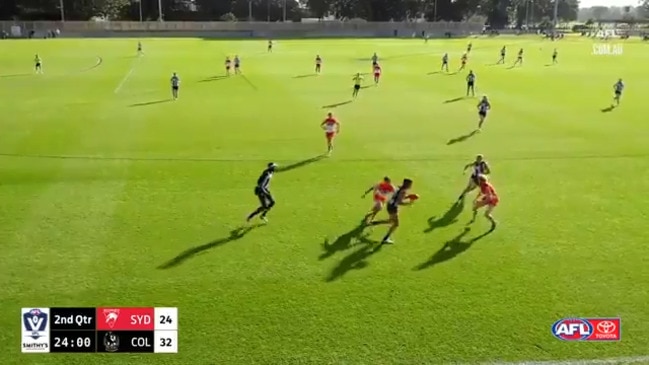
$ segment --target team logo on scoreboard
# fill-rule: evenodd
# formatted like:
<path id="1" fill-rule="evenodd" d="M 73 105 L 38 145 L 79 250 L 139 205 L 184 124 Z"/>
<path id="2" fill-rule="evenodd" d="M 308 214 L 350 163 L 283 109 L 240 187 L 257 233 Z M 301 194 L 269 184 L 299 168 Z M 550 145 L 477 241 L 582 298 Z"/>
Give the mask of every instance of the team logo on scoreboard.
<path id="1" fill-rule="evenodd" d="M 119 338 L 115 333 L 111 332 L 107 332 L 104 337 L 103 343 L 107 352 L 116 352 L 119 348 Z"/>
<path id="2" fill-rule="evenodd" d="M 106 324 L 112 329 L 115 325 L 119 316 L 120 310 L 121 309 L 104 309 L 103 312 L 105 319 Z"/>
<path id="3" fill-rule="evenodd" d="M 49 352 L 49 308 L 22 308 L 21 314 L 22 330 L 22 352 Z"/>

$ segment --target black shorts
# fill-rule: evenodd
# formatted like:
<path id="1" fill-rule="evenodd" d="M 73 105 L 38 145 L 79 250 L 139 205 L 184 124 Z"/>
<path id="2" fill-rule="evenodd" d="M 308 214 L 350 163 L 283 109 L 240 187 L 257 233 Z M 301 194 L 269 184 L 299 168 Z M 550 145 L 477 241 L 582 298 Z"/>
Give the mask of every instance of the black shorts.
<path id="1" fill-rule="evenodd" d="M 471 181 L 477 185 L 479 185 L 478 175 L 474 174 L 472 174 L 471 177 Z"/>
<path id="2" fill-rule="evenodd" d="M 263 191 L 259 187 L 255 187 L 254 193 L 257 196 L 262 207 L 267 208 L 274 204 L 274 200 L 271 194 Z"/>
<path id="3" fill-rule="evenodd" d="M 615 91 L 615 95 L 617 96 L 621 96 L 622 92 L 620 91 Z"/>
<path id="4" fill-rule="evenodd" d="M 391 215 L 398 214 L 398 205 L 394 205 L 388 204 L 386 207 L 387 212 Z"/>
<path id="5" fill-rule="evenodd" d="M 479 116 L 484 117 L 488 116 L 487 115 L 487 112 L 485 111 L 479 111 Z"/>
<path id="6" fill-rule="evenodd" d="M 38 68 L 42 67 L 41 66 L 41 63 L 36 63 L 35 67 Z"/>
<path id="7" fill-rule="evenodd" d="M 377 62 L 376 61 L 372 61 L 372 65 L 375 66 L 377 65 Z"/>
<path id="8" fill-rule="evenodd" d="M 174 91 L 178 91 L 179 87 L 180 86 L 172 86 L 172 90 Z"/>
<path id="9" fill-rule="evenodd" d="M 472 87 L 470 88 L 474 87 L 474 82 L 467 82 L 467 87 Z"/>
<path id="10" fill-rule="evenodd" d="M 235 69 L 239 69 L 240 65 L 236 64 L 234 66 Z"/>
<path id="11" fill-rule="evenodd" d="M 359 85 L 354 85 L 354 90 L 360 90 L 361 86 Z"/>

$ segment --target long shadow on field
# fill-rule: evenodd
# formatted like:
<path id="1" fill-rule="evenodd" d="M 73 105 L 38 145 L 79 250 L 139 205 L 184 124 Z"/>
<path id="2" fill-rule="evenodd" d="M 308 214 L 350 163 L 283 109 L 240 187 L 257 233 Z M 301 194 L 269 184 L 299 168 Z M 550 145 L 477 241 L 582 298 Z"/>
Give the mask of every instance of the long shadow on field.
<path id="1" fill-rule="evenodd" d="M 210 82 L 215 81 L 224 80 L 228 78 L 228 76 L 220 75 L 222 76 L 215 76 L 200 80 L 199 82 Z"/>
<path id="2" fill-rule="evenodd" d="M 452 139 L 447 142 L 447 145 L 452 145 L 458 143 L 463 142 L 469 139 L 477 134 L 478 132 L 479 131 L 475 130 L 471 132 L 466 134 Z"/>
<path id="3" fill-rule="evenodd" d="M 331 272 L 325 282 L 333 282 L 352 270 L 357 270 L 362 269 L 368 266 L 367 258 L 378 252 L 382 249 L 383 245 L 377 245 L 378 242 L 373 241 L 363 237 L 359 237 L 359 240 L 365 245 L 347 256 L 342 260 L 338 264 Z"/>
<path id="4" fill-rule="evenodd" d="M 129 107 L 139 107 L 152 105 L 170 102 L 172 100 L 170 99 L 162 99 L 160 100 L 152 101 L 140 103 L 137 103 L 129 105 Z"/>
<path id="5" fill-rule="evenodd" d="M 323 159 L 327 156 L 326 154 L 322 154 L 322 155 L 315 156 L 308 159 L 284 166 L 280 166 L 275 170 L 278 172 L 285 172 L 293 170 L 319 161 Z"/>
<path id="6" fill-rule="evenodd" d="M 457 222 L 457 219 L 464 209 L 464 201 L 460 200 L 451 205 L 444 215 L 438 218 L 434 216 L 429 218 L 427 222 L 429 226 L 428 228 L 424 230 L 424 233 L 429 233 L 436 229 L 448 226 Z"/>
<path id="7" fill-rule="evenodd" d="M 603 113 L 607 113 L 612 111 L 616 108 L 614 107 L 616 106 L 612 105 L 605 108 L 602 108 L 600 111 Z"/>
<path id="8" fill-rule="evenodd" d="M 294 76 L 293 78 L 297 79 L 313 77 L 317 76 L 317 74 L 313 73 L 309 74 L 306 74 Z"/>
<path id="9" fill-rule="evenodd" d="M 413 270 L 417 271 L 426 269 L 438 264 L 452 259 L 471 248 L 473 244 L 490 234 L 495 230 L 491 229 L 484 233 L 478 236 L 465 241 L 462 239 L 470 232 L 470 228 L 466 227 L 460 234 L 444 244 L 445 245 L 426 261 L 416 266 Z"/>
<path id="10" fill-rule="evenodd" d="M 324 260 L 330 257 L 336 253 L 340 251 L 346 250 L 354 245 L 352 242 L 355 239 L 359 241 L 366 239 L 363 235 L 363 232 L 368 225 L 363 220 L 355 227 L 349 231 L 337 237 L 333 243 L 332 243 L 326 238 L 322 246 L 324 252 L 319 256 L 319 260 Z"/>
<path id="11" fill-rule="evenodd" d="M 0 75 L 0 78 L 6 78 L 23 77 L 32 75 L 34 74 L 27 73 L 23 73 L 21 74 L 14 74 Z"/>
<path id="12" fill-rule="evenodd" d="M 458 98 L 449 99 L 444 101 L 443 103 L 446 104 L 457 102 L 465 99 L 465 97 L 456 97 Z"/>
<path id="13" fill-rule="evenodd" d="M 430 72 L 426 74 L 428 75 L 433 75 L 442 73 L 442 71 L 434 71 L 436 72 Z"/>
<path id="14" fill-rule="evenodd" d="M 327 105 L 323 105 L 322 108 L 323 109 L 335 108 L 344 105 L 349 104 L 353 102 L 352 100 L 349 100 L 345 101 L 337 103 Z"/>
<path id="15" fill-rule="evenodd" d="M 264 226 L 263 224 L 256 224 L 258 225 L 240 227 L 231 231 L 229 236 L 212 241 L 208 243 L 190 248 L 184 251 L 174 258 L 159 266 L 156 268 L 164 270 L 170 269 L 179 265 L 199 254 L 203 252 L 228 243 L 239 240 L 251 231 L 259 227 Z"/>

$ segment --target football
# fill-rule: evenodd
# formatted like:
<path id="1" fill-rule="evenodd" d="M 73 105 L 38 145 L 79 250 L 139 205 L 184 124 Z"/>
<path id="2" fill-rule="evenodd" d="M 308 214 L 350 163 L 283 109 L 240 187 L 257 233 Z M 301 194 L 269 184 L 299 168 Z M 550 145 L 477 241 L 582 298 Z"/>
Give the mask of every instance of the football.
<path id="1" fill-rule="evenodd" d="M 407 196 L 408 199 L 412 201 L 415 201 L 419 199 L 420 198 L 418 194 L 411 194 Z"/>

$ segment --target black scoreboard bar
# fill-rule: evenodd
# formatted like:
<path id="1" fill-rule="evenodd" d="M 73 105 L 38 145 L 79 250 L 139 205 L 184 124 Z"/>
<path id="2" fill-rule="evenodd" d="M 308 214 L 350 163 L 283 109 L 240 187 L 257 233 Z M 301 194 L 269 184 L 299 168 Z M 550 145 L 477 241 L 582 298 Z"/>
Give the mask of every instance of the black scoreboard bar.
<path id="1" fill-rule="evenodd" d="M 178 317 L 177 308 L 129 307 L 103 307 L 101 308 L 22 308 L 21 315 L 22 341 L 21 348 L 23 353 L 142 353 L 177 353 L 178 347 L 177 325 Z"/>

